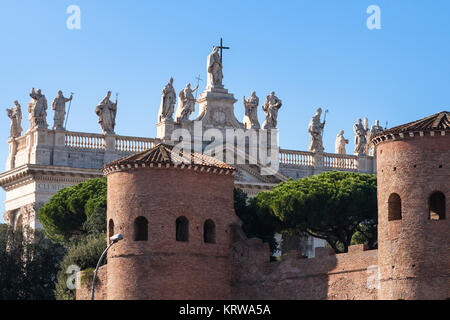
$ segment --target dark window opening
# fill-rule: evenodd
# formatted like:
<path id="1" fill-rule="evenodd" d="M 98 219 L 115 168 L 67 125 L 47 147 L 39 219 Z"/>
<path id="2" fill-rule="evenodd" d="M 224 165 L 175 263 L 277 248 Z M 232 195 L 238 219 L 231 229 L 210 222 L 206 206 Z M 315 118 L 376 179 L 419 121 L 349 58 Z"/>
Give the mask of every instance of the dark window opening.
<path id="1" fill-rule="evenodd" d="M 216 243 L 216 234 L 215 225 L 213 221 L 211 220 L 207 220 L 204 224 L 204 242 L 207 243 Z"/>
<path id="2" fill-rule="evenodd" d="M 445 213 L 446 209 L 445 200 L 446 200 L 444 194 L 441 192 L 435 192 L 430 196 L 429 203 L 429 219 L 432 220 L 444 220 L 445 218 Z"/>
<path id="3" fill-rule="evenodd" d="M 399 195 L 395 193 L 394 193 L 390 195 L 388 202 L 388 221 L 402 220 L 402 206 L 401 199 Z"/>
<path id="4" fill-rule="evenodd" d="M 184 242 L 188 242 L 189 240 L 189 222 L 187 218 L 185 217 L 179 217 L 176 221 L 176 241 Z"/>
<path id="5" fill-rule="evenodd" d="M 115 235 L 114 227 L 114 223 L 113 219 L 110 219 L 109 222 L 109 226 L 108 224 L 109 233 L 108 231 L 109 238 L 110 238 Z"/>
<path id="6" fill-rule="evenodd" d="M 148 220 L 144 217 L 139 217 L 135 219 L 134 226 L 134 241 L 147 241 L 148 239 Z"/>

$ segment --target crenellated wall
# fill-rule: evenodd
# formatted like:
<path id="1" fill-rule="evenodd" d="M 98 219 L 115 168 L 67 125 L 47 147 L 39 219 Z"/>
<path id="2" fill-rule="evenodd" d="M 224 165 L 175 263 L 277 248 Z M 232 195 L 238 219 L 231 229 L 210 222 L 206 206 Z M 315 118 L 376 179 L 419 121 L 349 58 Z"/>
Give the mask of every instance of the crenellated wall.
<path id="1" fill-rule="evenodd" d="M 335 255 L 330 248 L 316 248 L 316 257 L 309 259 L 301 259 L 299 253 L 294 251 L 282 257 L 281 262 L 269 262 L 269 248 L 258 239 L 247 239 L 239 227 L 235 225 L 233 229 L 232 262 L 232 275 L 231 290 L 233 299 L 251 300 L 255 299 L 270 300 L 276 299 L 299 300 L 377 300 L 377 274 L 378 254 L 377 250 L 369 250 L 363 245 L 351 246 L 348 253 Z"/>

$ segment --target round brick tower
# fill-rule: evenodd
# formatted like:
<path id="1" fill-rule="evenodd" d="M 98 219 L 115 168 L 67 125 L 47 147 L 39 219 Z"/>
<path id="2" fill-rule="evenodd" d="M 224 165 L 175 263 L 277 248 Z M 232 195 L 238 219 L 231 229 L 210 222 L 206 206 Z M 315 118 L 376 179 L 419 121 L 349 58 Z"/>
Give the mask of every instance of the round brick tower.
<path id="1" fill-rule="evenodd" d="M 179 153 L 172 152 L 173 147 L 161 143 L 150 150 L 130 156 L 107 165 L 103 169 L 108 181 L 108 203 L 107 221 L 109 234 L 122 233 L 125 238 L 112 248 L 108 254 L 107 273 L 107 299 L 127 300 L 132 299 L 152 299 L 157 300 L 180 299 L 231 299 L 230 278 L 230 224 L 240 224 L 234 210 L 233 194 L 234 182 L 234 168 L 207 156 L 189 153 L 189 163 L 182 159 Z"/>
<path id="2" fill-rule="evenodd" d="M 377 149 L 378 198 L 379 221 L 378 230 L 378 262 L 380 269 L 381 280 L 379 294 L 379 299 L 446 299 L 450 297 L 450 240 L 449 236 L 450 192 L 450 112 L 441 112 L 430 117 L 384 131 L 371 139 Z"/>

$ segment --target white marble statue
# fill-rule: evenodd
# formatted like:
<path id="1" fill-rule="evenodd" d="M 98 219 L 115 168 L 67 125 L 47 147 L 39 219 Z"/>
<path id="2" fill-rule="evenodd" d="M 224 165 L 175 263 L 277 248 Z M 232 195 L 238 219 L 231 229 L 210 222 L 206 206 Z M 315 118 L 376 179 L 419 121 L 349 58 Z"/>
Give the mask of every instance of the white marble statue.
<path id="1" fill-rule="evenodd" d="M 46 97 L 42 94 L 41 89 L 35 90 L 33 87 L 29 96 L 33 99 L 29 102 L 28 107 L 30 126 L 30 130 L 36 128 L 36 127 L 41 128 L 48 128 L 46 119 L 47 115 L 47 110 L 48 106 Z"/>
<path id="2" fill-rule="evenodd" d="M 67 102 L 71 101 L 73 99 L 73 95 L 72 94 L 69 98 L 65 98 L 63 95 L 63 91 L 59 90 L 57 96 L 54 100 L 52 104 L 52 108 L 54 111 L 54 124 L 53 129 L 56 130 L 64 130 L 64 122 L 66 114 L 66 109 L 65 107 Z"/>
<path id="3" fill-rule="evenodd" d="M 326 123 L 326 121 L 322 122 L 321 121 L 322 108 L 318 108 L 315 115 L 314 116 L 311 120 L 308 127 L 308 131 L 310 134 L 310 139 L 309 152 L 317 153 L 321 153 L 324 151 L 323 142 L 323 130 Z"/>
<path id="4" fill-rule="evenodd" d="M 361 118 L 357 118 L 357 122 L 354 126 L 354 135 L 355 139 L 354 141 L 355 145 L 354 154 L 357 155 L 366 155 L 367 137 L 367 133 L 362 122 Z"/>
<path id="5" fill-rule="evenodd" d="M 176 93 L 173 86 L 173 79 L 172 76 L 169 80 L 169 82 L 164 88 L 162 92 L 161 98 L 161 102 L 158 117 L 158 122 L 160 123 L 166 120 L 173 120 L 174 107 L 176 102 Z"/>
<path id="6" fill-rule="evenodd" d="M 195 89 L 191 89 L 191 85 L 188 83 L 184 89 L 179 93 L 179 101 L 177 109 L 176 118 L 176 122 L 189 120 L 190 115 L 195 111 L 195 106 L 196 100 L 194 97 L 193 93 L 197 90 L 198 90 L 198 84 Z"/>
<path id="7" fill-rule="evenodd" d="M 212 53 L 208 56 L 207 61 L 207 88 L 212 88 L 216 87 L 219 88 L 223 88 L 222 82 L 223 78 L 223 68 L 219 51 L 219 49 L 216 45 L 213 49 Z"/>
<path id="8" fill-rule="evenodd" d="M 102 129 L 102 132 L 104 135 L 109 134 L 115 134 L 114 129 L 115 129 L 118 100 L 117 97 L 115 103 L 110 100 L 111 95 L 111 91 L 108 91 L 107 95 L 96 107 L 95 112 L 99 118 L 98 121 Z"/>
<path id="9" fill-rule="evenodd" d="M 335 153 L 345 155 L 346 153 L 346 145 L 349 144 L 349 140 L 344 138 L 344 130 L 341 130 L 337 136 L 336 138 L 335 147 Z"/>
<path id="10" fill-rule="evenodd" d="M 247 129 L 260 129 L 260 124 L 258 120 L 257 109 L 257 108 L 259 104 L 259 99 L 256 95 L 256 91 L 252 91 L 251 95 L 247 100 L 245 96 L 244 95 L 243 100 L 243 101 L 245 109 L 245 114 L 243 124 L 244 122 L 244 127 Z"/>
<path id="11" fill-rule="evenodd" d="M 264 123 L 263 124 L 263 129 L 269 129 L 276 128 L 277 126 L 278 111 L 281 107 L 282 106 L 282 102 L 279 98 L 275 96 L 275 92 L 271 92 L 269 96 L 267 96 L 266 100 L 263 106 L 263 111 L 264 111 L 266 115 L 266 119 Z"/>
<path id="12" fill-rule="evenodd" d="M 370 146 L 369 151 L 369 155 L 371 156 L 375 156 L 376 154 L 376 149 L 370 139 L 376 135 L 384 130 L 382 126 L 379 125 L 379 120 L 376 120 L 374 125 L 371 127 L 369 141 Z"/>
<path id="13" fill-rule="evenodd" d="M 8 117 L 9 117 L 11 121 L 10 132 L 10 138 L 16 138 L 21 136 L 23 130 L 21 125 L 22 117 L 21 107 L 18 101 L 16 101 L 18 100 L 14 101 L 14 107 L 10 109 L 6 109 Z"/>
<path id="14" fill-rule="evenodd" d="M 365 117 L 364 120 L 364 129 L 366 133 L 366 143 L 365 154 L 367 155 L 369 154 L 370 146 L 370 132 L 369 121 L 367 117 Z"/>

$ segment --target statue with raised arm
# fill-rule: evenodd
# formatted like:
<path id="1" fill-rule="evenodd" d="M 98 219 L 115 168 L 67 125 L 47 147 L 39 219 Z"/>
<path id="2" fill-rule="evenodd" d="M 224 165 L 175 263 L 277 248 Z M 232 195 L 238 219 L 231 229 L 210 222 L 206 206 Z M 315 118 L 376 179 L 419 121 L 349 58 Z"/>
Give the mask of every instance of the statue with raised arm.
<path id="1" fill-rule="evenodd" d="M 246 129 L 260 129 L 260 124 L 258 120 L 257 109 L 257 108 L 259 104 L 259 99 L 256 95 L 256 91 L 252 91 L 251 95 L 247 100 L 245 96 L 244 95 L 243 100 L 243 101 L 245 109 L 245 114 L 243 122 Z"/>
<path id="2" fill-rule="evenodd" d="M 33 99 L 29 102 L 28 107 L 30 126 L 30 130 L 36 128 L 36 127 L 41 128 L 49 128 L 46 120 L 47 114 L 47 110 L 48 106 L 46 97 L 42 94 L 41 89 L 35 90 L 33 87 L 30 96 Z"/>
<path id="3" fill-rule="evenodd" d="M 96 107 L 95 112 L 99 118 L 98 121 L 102 129 L 102 132 L 104 135 L 109 134 L 115 134 L 114 129 L 115 129 L 118 100 L 116 97 L 116 102 L 112 102 L 110 99 L 111 95 L 111 91 L 108 91 L 107 95 Z"/>
<path id="4" fill-rule="evenodd" d="M 275 128 L 277 127 L 277 123 L 278 111 L 281 107 L 282 106 L 282 102 L 276 95 L 275 97 L 275 92 L 271 92 L 269 96 L 267 96 L 266 100 L 263 106 L 263 111 L 264 111 L 266 115 L 266 119 L 264 123 L 263 124 L 263 129 L 270 129 Z"/>
<path id="5" fill-rule="evenodd" d="M 161 101 L 158 118 L 158 122 L 160 123 L 166 120 L 173 120 L 174 107 L 176 102 L 176 93 L 173 86 L 173 78 L 171 77 L 168 84 L 163 89 L 161 97 Z"/>
<path id="6" fill-rule="evenodd" d="M 213 50 L 207 59 L 207 88 L 215 88 L 213 87 L 223 88 L 222 82 L 223 78 L 223 68 L 219 52 L 219 48 L 216 46 L 214 46 Z"/>
<path id="7" fill-rule="evenodd" d="M 195 111 L 195 106 L 196 100 L 193 95 L 193 94 L 198 88 L 198 84 L 195 89 L 191 89 L 191 85 L 188 83 L 184 89 L 179 93 L 179 102 L 176 115 L 176 121 L 184 121 L 189 120 L 190 115 Z"/>
<path id="8" fill-rule="evenodd" d="M 326 123 L 326 121 L 322 122 L 321 121 L 322 108 L 318 108 L 315 115 L 313 117 L 310 122 L 308 127 L 308 131 L 310 134 L 310 141 L 309 152 L 317 153 L 321 153 L 324 151 L 323 142 L 323 130 Z"/>
<path id="9" fill-rule="evenodd" d="M 64 130 L 64 122 L 66 114 L 66 109 L 65 107 L 67 102 L 71 101 L 73 99 L 73 95 L 72 94 L 69 98 L 65 98 L 63 95 L 63 91 L 59 90 L 56 97 L 53 102 L 52 104 L 52 108 L 54 111 L 54 124 L 53 129 L 56 130 Z"/>
<path id="10" fill-rule="evenodd" d="M 336 138 L 335 147 L 335 153 L 337 154 L 341 154 L 345 155 L 346 153 L 346 145 L 349 144 L 349 140 L 344 138 L 344 130 L 341 130 L 337 136 Z"/>
<path id="11" fill-rule="evenodd" d="M 376 148 L 370 139 L 376 135 L 384 130 L 382 126 L 379 125 L 379 120 L 376 120 L 374 125 L 371 127 L 370 134 L 369 142 L 370 146 L 369 155 L 372 156 L 376 156 Z"/>
<path id="12" fill-rule="evenodd" d="M 362 122 L 361 118 L 358 118 L 356 123 L 353 128 L 354 132 L 355 139 L 354 141 L 355 145 L 354 154 L 357 155 L 366 155 L 367 137 L 367 133 Z"/>
<path id="13" fill-rule="evenodd" d="M 11 121 L 10 132 L 10 138 L 16 138 L 21 136 L 23 130 L 21 126 L 22 116 L 21 107 L 18 101 L 16 101 L 18 100 L 14 101 L 14 107 L 10 109 L 6 109 L 8 117 L 9 117 Z"/>

